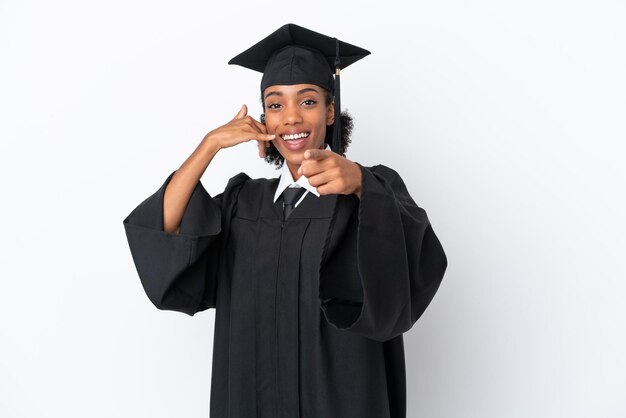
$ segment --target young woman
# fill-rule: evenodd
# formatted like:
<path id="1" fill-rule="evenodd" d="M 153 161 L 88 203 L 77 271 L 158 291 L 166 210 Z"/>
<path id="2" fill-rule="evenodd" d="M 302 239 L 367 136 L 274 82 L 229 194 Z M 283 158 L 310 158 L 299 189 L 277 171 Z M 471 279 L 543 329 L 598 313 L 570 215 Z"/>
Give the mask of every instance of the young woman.
<path id="1" fill-rule="evenodd" d="M 346 115 L 340 120 L 338 71 L 370 52 L 290 23 L 230 61 L 264 73 L 261 84 L 264 124 L 249 116 L 245 104 L 232 120 L 208 133 L 190 157 L 123 221 L 129 244 L 143 286 L 155 307 L 192 314 L 214 307 L 216 311 L 210 410 L 212 418 L 269 417 L 378 418 L 406 416 L 405 364 L 402 334 L 411 328 L 433 299 L 447 267 L 447 259 L 424 210 L 415 204 L 398 172 L 381 164 L 369 168 L 345 158 L 352 123 Z M 259 155 L 282 170 L 279 179 L 252 179 L 242 172 L 231 178 L 223 192 L 211 198 L 199 180 L 216 154 L 222 149 L 252 140 L 259 141 Z"/>

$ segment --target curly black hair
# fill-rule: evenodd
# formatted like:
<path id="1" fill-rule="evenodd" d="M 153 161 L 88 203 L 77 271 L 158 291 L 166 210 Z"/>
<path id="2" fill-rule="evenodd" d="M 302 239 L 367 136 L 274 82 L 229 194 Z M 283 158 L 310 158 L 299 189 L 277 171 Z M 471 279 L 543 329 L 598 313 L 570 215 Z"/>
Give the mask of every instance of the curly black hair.
<path id="1" fill-rule="evenodd" d="M 340 155 L 344 156 L 351 141 L 350 137 L 353 129 L 353 117 L 346 111 L 342 111 L 340 116 L 341 124 Z M 284 158 L 270 140 L 270 146 L 265 151 L 265 161 L 276 166 L 276 169 L 280 169 L 284 163 Z M 334 123 L 326 127 L 325 143 L 327 143 L 332 146 Z M 333 97 L 329 91 L 324 89 L 326 96 L 326 105 L 328 106 L 332 103 Z M 265 117 L 263 113 L 260 118 L 261 123 L 265 124 Z M 261 95 L 261 103 L 263 110 L 265 107 L 263 97 Z"/>

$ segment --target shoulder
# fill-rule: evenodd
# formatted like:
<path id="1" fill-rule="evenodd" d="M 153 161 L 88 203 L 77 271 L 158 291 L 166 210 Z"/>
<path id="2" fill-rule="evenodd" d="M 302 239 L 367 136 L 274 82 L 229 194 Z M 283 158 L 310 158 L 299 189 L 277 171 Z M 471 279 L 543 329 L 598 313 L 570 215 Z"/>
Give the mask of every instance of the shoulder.
<path id="1" fill-rule="evenodd" d="M 367 168 L 371 171 L 377 173 L 386 177 L 396 177 L 400 178 L 400 174 L 397 171 L 390 167 L 382 164 L 378 164 L 370 167 L 364 167 Z"/>
<path id="2" fill-rule="evenodd" d="M 226 195 L 229 202 L 232 202 L 234 209 L 231 216 L 251 220 L 257 220 L 260 212 L 266 203 L 273 200 L 274 192 L 277 186 L 278 178 L 252 178 L 245 173 L 241 172 L 231 178 L 228 183 Z"/>
<path id="3" fill-rule="evenodd" d="M 247 195 L 252 194 L 258 194 L 270 190 L 275 189 L 278 178 L 252 178 L 244 172 L 241 172 L 230 178 L 226 187 L 226 190 L 239 194 L 239 193 L 243 193 Z"/>
<path id="4" fill-rule="evenodd" d="M 415 203 L 400 173 L 396 170 L 388 166 L 381 164 L 362 168 L 363 173 L 363 187 L 381 187 L 391 194 L 395 195 L 395 198 L 402 202 L 413 206 Z"/>
<path id="5" fill-rule="evenodd" d="M 227 184 L 226 189 L 240 188 L 242 186 L 251 179 L 250 178 L 245 172 L 241 172 L 237 174 L 230 178 Z"/>
<path id="6" fill-rule="evenodd" d="M 370 166 L 365 166 L 361 165 L 362 169 L 366 170 L 371 173 L 380 180 L 384 179 L 386 181 L 392 186 L 398 186 L 403 188 L 405 187 L 404 182 L 399 172 L 392 168 L 388 166 L 381 164 Z"/>

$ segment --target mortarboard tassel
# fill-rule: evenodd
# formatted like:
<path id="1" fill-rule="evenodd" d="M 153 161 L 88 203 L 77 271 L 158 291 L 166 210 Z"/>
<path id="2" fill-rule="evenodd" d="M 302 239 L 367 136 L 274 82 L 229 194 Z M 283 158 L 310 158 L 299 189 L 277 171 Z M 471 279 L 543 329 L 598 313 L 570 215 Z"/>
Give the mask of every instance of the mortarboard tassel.
<path id="1" fill-rule="evenodd" d="M 331 146 L 333 152 L 340 154 L 341 134 L 341 117 L 340 94 L 340 64 L 339 41 L 337 38 L 334 38 L 336 42 L 335 72 L 334 83 L 334 104 L 335 110 L 334 123 L 333 142 Z"/>

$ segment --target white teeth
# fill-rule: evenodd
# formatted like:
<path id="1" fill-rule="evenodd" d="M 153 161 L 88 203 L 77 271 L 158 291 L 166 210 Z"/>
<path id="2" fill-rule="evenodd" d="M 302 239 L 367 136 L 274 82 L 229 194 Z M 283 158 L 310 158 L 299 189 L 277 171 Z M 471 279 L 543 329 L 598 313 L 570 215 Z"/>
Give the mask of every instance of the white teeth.
<path id="1" fill-rule="evenodd" d="M 308 132 L 304 132 L 302 133 L 290 135 L 284 135 L 281 137 L 285 140 L 291 140 L 303 138 L 308 137 L 309 133 Z"/>

